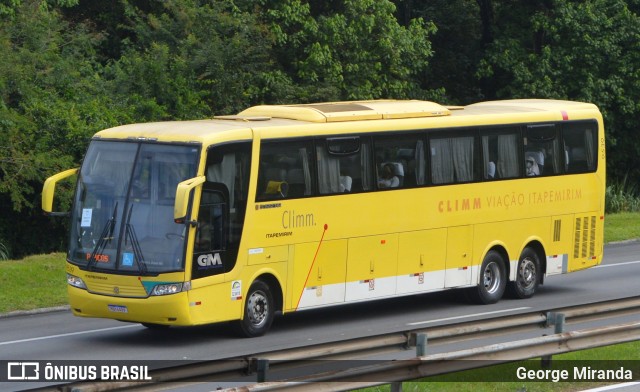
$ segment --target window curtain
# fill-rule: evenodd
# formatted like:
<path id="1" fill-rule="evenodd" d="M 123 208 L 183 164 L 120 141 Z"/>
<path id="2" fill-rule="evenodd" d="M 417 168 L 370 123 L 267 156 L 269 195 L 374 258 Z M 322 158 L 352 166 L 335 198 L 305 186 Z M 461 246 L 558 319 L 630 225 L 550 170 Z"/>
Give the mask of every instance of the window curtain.
<path id="1" fill-rule="evenodd" d="M 368 143 L 362 143 L 360 152 L 361 166 L 362 186 L 363 190 L 367 191 L 372 189 L 371 178 L 372 178 L 371 155 Z"/>
<path id="2" fill-rule="evenodd" d="M 424 185 L 425 181 L 425 161 L 424 144 L 422 140 L 418 140 L 416 146 L 415 154 L 416 168 L 415 174 L 416 178 L 416 185 Z"/>
<path id="3" fill-rule="evenodd" d="M 338 159 L 330 156 L 326 151 L 324 147 L 317 147 L 318 173 L 319 190 L 321 194 L 334 193 L 338 193 L 340 190 L 340 164 Z"/>
<path id="4" fill-rule="evenodd" d="M 560 154 L 559 141 L 556 139 L 552 142 L 551 147 L 551 152 L 550 157 L 546 157 L 547 160 L 551 159 L 552 169 L 554 174 L 555 174 L 559 173 L 561 164 L 560 161 Z"/>
<path id="5" fill-rule="evenodd" d="M 457 182 L 468 182 L 473 180 L 473 137 L 457 137 L 455 138 L 451 138 L 451 149 Z"/>
<path id="6" fill-rule="evenodd" d="M 452 152 L 451 139 L 431 139 L 431 153 L 432 175 L 432 179 L 433 183 L 438 184 L 449 183 L 453 182 L 454 176 L 454 172 L 452 158 Z"/>
<path id="7" fill-rule="evenodd" d="M 595 152 L 593 138 L 593 132 L 590 128 L 585 131 L 585 152 L 588 168 L 591 171 L 595 166 Z"/>
<path id="8" fill-rule="evenodd" d="M 305 186 L 305 195 L 311 195 L 312 191 L 311 176 L 310 170 L 309 159 L 307 148 L 299 148 L 299 152 L 301 159 L 304 178 Z"/>
<path id="9" fill-rule="evenodd" d="M 519 177 L 521 164 L 518 161 L 518 148 L 517 141 L 518 137 L 514 134 L 508 135 L 498 135 L 498 154 L 497 171 L 500 178 Z"/>
<path id="10" fill-rule="evenodd" d="M 489 139 L 486 135 L 482 137 L 482 141 L 483 165 L 483 176 L 484 180 L 489 178 L 489 173 L 488 169 L 490 160 L 489 147 Z M 495 173 L 492 174 L 495 176 Z"/>

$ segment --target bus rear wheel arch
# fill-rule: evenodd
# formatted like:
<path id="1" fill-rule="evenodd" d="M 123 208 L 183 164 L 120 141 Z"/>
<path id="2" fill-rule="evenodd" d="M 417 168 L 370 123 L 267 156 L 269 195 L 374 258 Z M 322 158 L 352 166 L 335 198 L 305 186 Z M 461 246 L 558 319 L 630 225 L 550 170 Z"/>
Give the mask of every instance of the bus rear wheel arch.
<path id="1" fill-rule="evenodd" d="M 480 269 L 478 285 L 470 289 L 469 294 L 472 301 L 479 304 L 492 304 L 498 302 L 502 297 L 506 287 L 506 283 L 508 279 L 505 264 L 505 260 L 501 253 L 493 249 L 488 252 L 484 258 Z"/>
<path id="2" fill-rule="evenodd" d="M 510 291 L 513 296 L 520 299 L 524 299 L 532 297 L 535 293 L 541 281 L 542 271 L 540 259 L 540 254 L 533 248 L 528 246 L 521 253 L 516 269 L 516 273 L 515 280 L 509 283 Z"/>

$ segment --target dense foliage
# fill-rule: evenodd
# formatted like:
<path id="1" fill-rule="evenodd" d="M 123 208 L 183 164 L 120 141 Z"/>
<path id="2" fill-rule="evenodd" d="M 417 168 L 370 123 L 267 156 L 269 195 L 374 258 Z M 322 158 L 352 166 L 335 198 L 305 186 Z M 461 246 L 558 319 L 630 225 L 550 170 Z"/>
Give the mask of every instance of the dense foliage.
<path id="1" fill-rule="evenodd" d="M 526 97 L 557 98 L 594 102 L 604 112 L 609 140 L 609 177 L 637 184 L 640 174 L 636 161 L 640 148 L 640 140 L 633 135 L 640 108 L 640 0 L 437 0 L 426 2 L 407 0 L 135 0 L 102 1 L 76 0 L 0 0 L 0 207 L 0 250 L 15 257 L 66 248 L 65 221 L 42 217 L 39 208 L 39 194 L 44 179 L 55 172 L 78 165 L 90 135 L 101 129 L 124 123 L 193 118 L 234 113 L 254 104 L 381 98 L 429 99 L 452 104 L 465 104 L 480 100 Z M 61 200 L 68 200 L 73 184 L 61 188 Z"/>

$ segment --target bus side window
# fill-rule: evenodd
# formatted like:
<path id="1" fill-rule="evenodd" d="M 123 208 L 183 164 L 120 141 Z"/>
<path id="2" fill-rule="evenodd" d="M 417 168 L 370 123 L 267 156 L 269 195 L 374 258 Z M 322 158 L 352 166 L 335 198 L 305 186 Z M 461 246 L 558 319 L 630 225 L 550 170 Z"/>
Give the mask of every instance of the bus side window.
<path id="1" fill-rule="evenodd" d="M 276 200 L 308 196 L 312 194 L 312 176 L 310 167 L 312 150 L 310 141 L 299 141 L 289 142 L 269 141 L 262 143 L 260 157 L 257 194 L 256 201 Z"/>
<path id="2" fill-rule="evenodd" d="M 316 146 L 319 194 L 348 193 L 365 191 L 371 189 L 370 181 L 371 173 L 370 152 L 368 139 L 360 136 L 348 136 L 344 137 L 333 137 L 317 141 Z"/>
<path id="3" fill-rule="evenodd" d="M 537 167 L 539 173 L 535 175 L 554 175 L 560 173 L 561 165 L 561 158 L 559 138 L 557 136 L 556 124 L 538 124 L 527 126 L 524 141 L 525 161 L 531 161 L 535 164 L 528 164 L 527 168 L 528 170 L 533 167 Z"/>
<path id="4" fill-rule="evenodd" d="M 503 130 L 487 128 L 482 130 L 481 135 L 481 143 L 483 162 L 482 173 L 483 179 L 487 180 L 520 177 L 522 164 L 520 158 L 520 152 L 519 142 L 520 138 L 518 129 L 508 128 Z"/>
<path id="5" fill-rule="evenodd" d="M 344 185 L 341 181 L 341 176 L 343 177 L 347 175 L 341 171 L 340 158 L 337 156 L 330 154 L 328 150 L 322 145 L 316 145 L 318 176 L 318 186 L 320 194 L 329 194 L 343 192 L 345 192 Z"/>
<path id="6" fill-rule="evenodd" d="M 412 134 L 387 136 L 376 137 L 374 140 L 375 150 L 376 173 L 378 180 L 378 189 L 390 188 L 408 188 L 425 185 L 426 161 L 425 163 L 424 143 L 422 134 Z"/>
<path id="7" fill-rule="evenodd" d="M 582 173 L 596 170 L 597 166 L 597 126 L 595 122 L 579 122 L 565 125 L 563 131 L 563 138 L 566 154 L 566 162 L 565 162 L 567 173 Z"/>
<path id="8" fill-rule="evenodd" d="M 465 136 L 461 135 L 452 137 L 432 137 L 430 141 L 431 155 L 432 182 L 435 184 L 470 182 L 475 179 L 474 161 L 475 149 L 473 136 Z"/>

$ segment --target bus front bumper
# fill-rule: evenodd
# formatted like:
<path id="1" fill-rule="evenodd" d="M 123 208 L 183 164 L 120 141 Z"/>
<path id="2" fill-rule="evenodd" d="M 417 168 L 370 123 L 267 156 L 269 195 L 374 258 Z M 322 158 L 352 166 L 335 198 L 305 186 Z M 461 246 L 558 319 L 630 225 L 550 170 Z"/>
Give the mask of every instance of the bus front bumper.
<path id="1" fill-rule="evenodd" d="M 132 298 L 100 295 L 90 293 L 86 290 L 68 286 L 69 301 L 71 309 L 74 315 L 82 317 L 108 318 L 123 321 L 153 324 L 183 326 L 192 325 L 189 309 L 189 300 L 186 292 L 161 296 L 153 296 L 146 298 Z"/>

